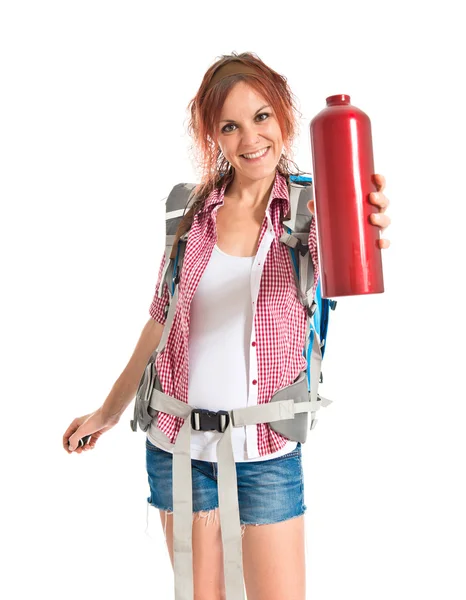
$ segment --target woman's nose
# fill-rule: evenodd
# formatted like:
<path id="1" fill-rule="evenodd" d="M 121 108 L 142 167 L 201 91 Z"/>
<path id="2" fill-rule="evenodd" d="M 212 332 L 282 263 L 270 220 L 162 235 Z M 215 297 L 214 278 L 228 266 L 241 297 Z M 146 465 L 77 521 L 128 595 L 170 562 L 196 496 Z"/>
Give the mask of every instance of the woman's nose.
<path id="1" fill-rule="evenodd" d="M 242 138 L 242 147 L 252 148 L 260 144 L 260 137 L 254 127 L 244 128 Z"/>

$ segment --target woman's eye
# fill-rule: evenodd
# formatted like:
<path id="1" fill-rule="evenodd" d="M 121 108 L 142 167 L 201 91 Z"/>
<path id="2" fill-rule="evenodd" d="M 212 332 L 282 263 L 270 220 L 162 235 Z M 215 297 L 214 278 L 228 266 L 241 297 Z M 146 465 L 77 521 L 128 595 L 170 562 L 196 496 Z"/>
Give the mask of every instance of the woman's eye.
<path id="1" fill-rule="evenodd" d="M 223 133 L 227 133 L 231 132 L 231 130 L 227 130 L 227 127 L 231 127 L 235 125 L 233 124 L 228 124 L 230 125 L 226 125 L 222 130 Z M 265 112 L 258 114 L 256 118 L 258 118 L 264 116 L 268 117 L 270 116 L 269 113 Z M 266 120 L 268 119 L 259 119 L 262 121 Z"/>

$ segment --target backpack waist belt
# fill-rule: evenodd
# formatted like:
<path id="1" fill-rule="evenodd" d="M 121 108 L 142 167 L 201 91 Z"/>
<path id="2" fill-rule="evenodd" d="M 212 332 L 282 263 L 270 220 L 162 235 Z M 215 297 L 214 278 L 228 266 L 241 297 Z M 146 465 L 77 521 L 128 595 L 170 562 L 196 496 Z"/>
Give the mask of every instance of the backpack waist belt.
<path id="1" fill-rule="evenodd" d="M 192 511 L 191 428 L 210 430 L 212 422 L 217 423 L 217 430 L 223 434 L 217 445 L 219 510 L 222 540 L 226 596 L 227 600 L 245 600 L 242 561 L 242 542 L 237 487 L 236 465 L 233 453 L 231 427 L 238 427 L 274 421 L 293 419 L 295 414 L 316 411 L 322 406 L 327 406 L 331 401 L 321 397 L 317 400 L 301 401 L 295 403 L 294 399 L 280 400 L 258 405 L 226 411 L 214 412 L 195 408 L 154 388 L 151 397 L 150 406 L 155 410 L 174 415 L 185 419 L 173 447 L 173 468 L 174 560 L 175 600 L 194 600 L 192 542 Z"/>

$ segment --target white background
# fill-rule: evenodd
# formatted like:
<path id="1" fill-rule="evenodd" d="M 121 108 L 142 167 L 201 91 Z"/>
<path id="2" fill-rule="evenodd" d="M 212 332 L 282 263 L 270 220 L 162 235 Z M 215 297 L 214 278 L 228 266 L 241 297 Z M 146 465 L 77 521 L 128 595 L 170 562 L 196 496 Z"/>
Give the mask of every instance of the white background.
<path id="1" fill-rule="evenodd" d="M 199 181 L 190 155 L 186 108 L 208 67 L 224 53 L 251 51 L 288 79 L 303 116 L 294 159 L 303 170 L 312 171 L 309 124 L 330 95 L 344 93 L 371 118 L 376 172 L 385 175 L 392 223 L 385 233 L 392 246 L 383 252 L 385 294 L 340 299 L 331 317 L 321 393 L 332 400 L 303 447 L 306 503 L 307 595 L 312 600 L 462 599 L 466 596 L 464 573 L 466 532 L 464 479 L 466 398 L 464 387 L 464 170 L 465 156 L 464 35 L 457 3 L 394 2 L 190 3 L 56 1 L 28 2 L 6 0 L 0 9 L 1 381 L 3 424 L 1 534 L 4 594 L 10 600 L 41 596 L 54 600 L 92 598 L 172 598 L 172 572 L 157 513 L 151 514 L 145 536 L 147 484 L 143 432 L 131 433 L 132 406 L 91 453 L 67 455 L 60 441 L 71 420 L 99 408 L 128 361 L 147 318 L 164 241 L 164 200 L 175 183 Z"/>

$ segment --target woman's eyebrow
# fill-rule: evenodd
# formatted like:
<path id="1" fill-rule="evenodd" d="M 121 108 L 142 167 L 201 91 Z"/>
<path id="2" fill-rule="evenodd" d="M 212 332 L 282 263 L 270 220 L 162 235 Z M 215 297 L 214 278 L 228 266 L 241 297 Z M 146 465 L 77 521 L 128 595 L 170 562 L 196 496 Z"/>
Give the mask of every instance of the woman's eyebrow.
<path id="1" fill-rule="evenodd" d="M 258 113 L 265 108 L 271 107 L 271 105 L 267 105 L 263 106 L 256 111 L 256 113 L 254 113 L 254 117 Z M 221 120 L 220 123 L 227 122 L 235 122 L 234 120 L 228 119 L 224 119 L 226 120 Z"/>

